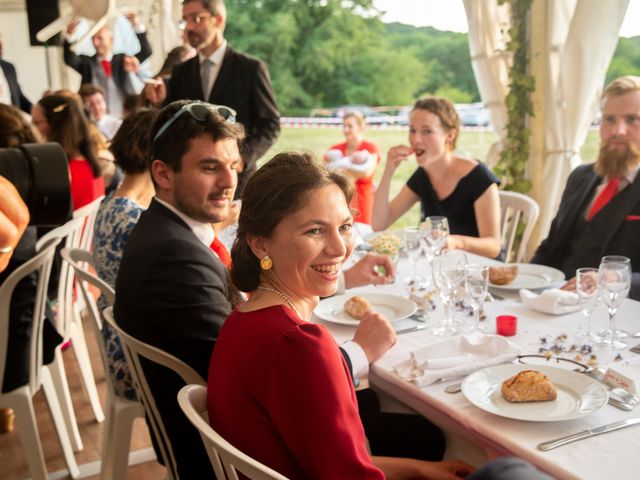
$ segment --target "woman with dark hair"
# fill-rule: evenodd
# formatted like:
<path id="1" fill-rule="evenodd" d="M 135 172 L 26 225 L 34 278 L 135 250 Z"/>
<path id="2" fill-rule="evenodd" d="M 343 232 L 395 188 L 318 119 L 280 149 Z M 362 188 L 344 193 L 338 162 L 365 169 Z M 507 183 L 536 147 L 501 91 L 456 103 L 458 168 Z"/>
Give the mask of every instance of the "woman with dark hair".
<path id="1" fill-rule="evenodd" d="M 97 198 L 105 193 L 105 187 L 97 154 L 95 142 L 90 133 L 89 122 L 81 108 L 79 101 L 64 95 L 54 94 L 43 97 L 32 109 L 32 120 L 46 141 L 59 143 L 67 154 L 71 179 L 71 192 L 74 211 Z"/>
<path id="2" fill-rule="evenodd" d="M 36 296 L 37 276 L 35 272 L 18 283 L 11 298 L 9 309 L 9 323 L 7 349 L 7 364 L 4 371 L 3 392 L 9 392 L 27 383 L 29 376 L 29 347 L 32 331 L 33 310 Z M 39 139 L 36 131 L 21 111 L 10 105 L 0 104 L 0 148 L 15 148 L 26 143 L 38 143 Z M 0 285 L 12 273 L 36 254 L 35 246 L 37 238 L 36 226 L 29 226 L 26 230 L 13 250 L 13 254 L 5 270 L 0 272 Z M 42 355 L 44 364 L 50 364 L 54 359 L 55 348 L 62 342 L 62 338 L 55 329 L 53 322 L 54 315 L 47 304 L 45 321 L 43 326 Z M 2 417 L 14 415 L 5 409 L 0 409 L 0 433 L 2 433 Z"/>
<path id="3" fill-rule="evenodd" d="M 240 306 L 224 321 L 211 358 L 208 382 L 208 402 L 209 420 L 213 428 L 240 450 L 289 478 L 355 479 L 381 479 L 386 475 L 392 477 L 453 479 L 474 469 L 462 462 L 427 462 L 419 460 L 369 456 L 349 369 L 329 331 L 323 326 L 308 322 L 320 298 L 335 294 L 342 266 L 353 250 L 352 217 L 349 206 L 354 188 L 350 179 L 336 172 L 330 172 L 308 154 L 281 153 L 251 176 L 244 190 L 236 240 L 231 252 L 233 263 L 231 278 L 239 290 L 251 292 L 249 300 Z"/>
<path id="4" fill-rule="evenodd" d="M 372 225 L 374 230 L 385 230 L 419 200 L 421 207 L 421 221 L 428 216 L 445 216 L 448 220 L 451 234 L 447 240 L 447 249 L 459 249 L 493 258 L 500 254 L 500 206 L 498 188 L 499 181 L 492 172 L 479 161 L 454 155 L 461 123 L 452 102 L 442 98 L 426 97 L 416 101 L 409 117 L 409 146 L 401 145 L 391 148 L 388 153 L 386 166 L 374 198 Z M 402 161 L 406 161 L 413 153 L 416 157 L 418 167 L 406 184 L 393 199 L 389 201 L 390 187 L 393 174 Z"/>
<path id="5" fill-rule="evenodd" d="M 94 233 L 93 257 L 98 276 L 114 288 L 122 254 L 129 237 L 142 212 L 147 209 L 155 192 L 151 178 L 149 166 L 151 137 L 150 130 L 158 114 L 156 110 L 143 109 L 136 112 L 127 117 L 116 134 L 110 147 L 117 164 L 125 174 L 124 179 L 118 188 L 107 196 L 100 206 L 95 222 Z M 117 395 L 135 400 L 136 396 L 119 338 L 105 323 L 103 327 L 103 335 L 109 360 L 109 374 L 113 377 Z"/>

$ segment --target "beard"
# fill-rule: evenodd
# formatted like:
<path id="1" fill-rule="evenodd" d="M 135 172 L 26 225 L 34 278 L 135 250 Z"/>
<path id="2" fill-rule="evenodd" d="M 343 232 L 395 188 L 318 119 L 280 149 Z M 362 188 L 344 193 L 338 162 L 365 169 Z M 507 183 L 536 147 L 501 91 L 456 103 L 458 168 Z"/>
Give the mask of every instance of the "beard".
<path id="1" fill-rule="evenodd" d="M 594 166 L 595 173 L 604 178 L 608 178 L 621 177 L 625 175 L 634 167 L 640 164 L 640 150 L 636 144 L 625 141 L 626 145 L 622 146 L 613 146 L 610 144 L 614 141 L 618 142 L 620 139 L 613 137 L 601 144 L 598 157 Z"/>

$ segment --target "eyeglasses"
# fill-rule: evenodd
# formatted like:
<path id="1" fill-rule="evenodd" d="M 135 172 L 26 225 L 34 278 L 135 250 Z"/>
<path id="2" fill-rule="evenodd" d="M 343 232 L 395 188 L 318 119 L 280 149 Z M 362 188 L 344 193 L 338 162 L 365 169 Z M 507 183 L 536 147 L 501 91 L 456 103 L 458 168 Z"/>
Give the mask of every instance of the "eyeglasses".
<path id="1" fill-rule="evenodd" d="M 205 20 L 212 17 L 212 14 L 203 13 L 193 14 L 186 17 L 179 21 L 178 26 L 181 30 L 185 29 L 188 23 L 199 25 Z"/>
<path id="2" fill-rule="evenodd" d="M 206 121 L 209 112 L 213 112 L 221 116 L 227 123 L 232 124 L 236 123 L 236 118 L 237 114 L 235 110 L 229 107 L 221 105 L 215 105 L 200 101 L 194 101 L 183 106 L 167 121 L 163 124 L 154 137 L 152 143 L 154 143 L 180 116 L 186 112 L 195 120 L 202 123 Z"/>

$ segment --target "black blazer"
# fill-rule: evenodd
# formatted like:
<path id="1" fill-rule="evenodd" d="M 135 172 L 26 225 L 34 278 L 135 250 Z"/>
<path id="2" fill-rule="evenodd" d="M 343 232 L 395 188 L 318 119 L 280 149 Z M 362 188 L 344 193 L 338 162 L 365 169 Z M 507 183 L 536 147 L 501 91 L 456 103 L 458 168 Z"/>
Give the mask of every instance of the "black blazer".
<path id="1" fill-rule="evenodd" d="M 238 113 L 237 121 L 245 127 L 246 139 L 241 149 L 242 156 L 247 174 L 255 170 L 257 161 L 277 139 L 280 131 L 279 114 L 266 65 L 261 61 L 236 51 L 228 45 L 216 80 L 206 101 L 231 107 Z M 198 100 L 205 100 L 200 79 L 200 67 L 199 56 L 193 58 L 174 67 L 171 78 L 165 104 L 181 99 Z"/>
<path id="2" fill-rule="evenodd" d="M 71 50 L 71 44 L 65 39 L 63 46 L 63 56 L 65 64 L 69 66 L 82 75 L 81 84 L 90 83 L 96 83 L 93 74 L 93 70 L 98 68 L 98 59 L 97 55 L 90 56 L 84 55 L 78 55 Z M 113 54 L 111 61 L 111 69 L 113 81 L 120 90 L 126 94 L 137 94 L 134 88 L 128 73 L 124 69 L 124 59 L 126 55 L 122 53 Z M 138 60 L 141 63 L 151 56 L 152 52 L 151 46 L 147 38 L 146 32 L 136 34 L 140 44 L 140 51 L 134 55 Z"/>
<path id="3" fill-rule="evenodd" d="M 174 355 L 195 369 L 206 382 L 210 357 L 221 325 L 231 311 L 231 306 L 227 298 L 227 273 L 224 266 L 210 248 L 202 243 L 188 226 L 173 212 L 154 200 L 134 228 L 124 250 L 116 282 L 115 319 L 122 328 L 136 338 Z M 181 478 L 214 478 L 207 455 L 197 432 L 190 424 L 178 406 L 177 393 L 184 384 L 174 373 L 146 361 L 144 370 L 159 411 L 172 444 Z"/>
<path id="4" fill-rule="evenodd" d="M 603 180 L 593 171 L 593 164 L 578 166 L 570 175 L 555 218 L 552 223 L 548 236 L 539 246 L 531 262 L 556 267 L 561 264 L 568 251 L 568 247 L 573 237 L 575 223 L 586 208 L 593 196 L 596 188 Z M 628 188 L 629 190 L 622 206 L 610 215 L 606 227 L 598 237 L 601 246 L 598 256 L 591 259 L 589 266 L 597 267 L 602 256 L 613 254 L 625 255 L 631 259 L 633 273 L 630 297 L 640 301 L 640 233 L 640 174 Z"/>
<path id="5" fill-rule="evenodd" d="M 10 89 L 11 102 L 13 106 L 19 108 L 30 115 L 32 104 L 24 95 L 18 82 L 17 75 L 14 65 L 4 60 L 0 59 L 0 67 L 3 71 Z"/>

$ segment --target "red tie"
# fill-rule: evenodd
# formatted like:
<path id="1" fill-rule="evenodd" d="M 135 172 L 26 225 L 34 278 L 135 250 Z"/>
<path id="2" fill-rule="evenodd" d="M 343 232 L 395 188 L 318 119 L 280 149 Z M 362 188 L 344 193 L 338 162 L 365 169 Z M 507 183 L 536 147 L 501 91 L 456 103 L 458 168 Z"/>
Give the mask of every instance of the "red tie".
<path id="1" fill-rule="evenodd" d="M 618 191 L 619 181 L 617 178 L 612 178 L 606 185 L 595 200 L 586 218 L 587 221 L 590 221 L 606 204 L 610 202 L 612 198 L 616 195 Z"/>
<path id="2" fill-rule="evenodd" d="M 218 256 L 227 269 L 231 269 L 231 258 L 229 253 L 227 249 L 217 236 L 216 236 L 210 246 L 210 247 Z"/>
<path id="3" fill-rule="evenodd" d="M 105 59 L 101 61 L 101 63 L 107 77 L 110 78 L 111 76 L 111 61 Z"/>

